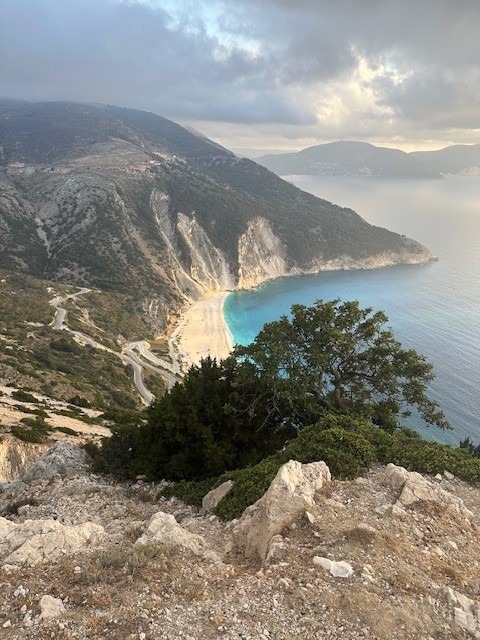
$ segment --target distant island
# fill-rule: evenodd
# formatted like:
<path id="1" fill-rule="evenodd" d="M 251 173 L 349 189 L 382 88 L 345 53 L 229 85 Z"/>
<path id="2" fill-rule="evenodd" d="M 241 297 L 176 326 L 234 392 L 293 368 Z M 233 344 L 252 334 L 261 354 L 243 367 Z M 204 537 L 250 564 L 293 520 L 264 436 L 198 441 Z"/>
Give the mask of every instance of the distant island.
<path id="1" fill-rule="evenodd" d="M 480 145 L 458 145 L 435 151 L 423 151 L 407 153 L 398 149 L 379 147 L 364 142 L 340 141 L 309 147 L 297 152 L 261 155 L 254 160 L 278 175 L 300 174 L 313 175 L 391 177 L 402 178 L 437 178 L 443 175 L 460 173 L 471 174 L 479 171 L 480 163 Z"/>

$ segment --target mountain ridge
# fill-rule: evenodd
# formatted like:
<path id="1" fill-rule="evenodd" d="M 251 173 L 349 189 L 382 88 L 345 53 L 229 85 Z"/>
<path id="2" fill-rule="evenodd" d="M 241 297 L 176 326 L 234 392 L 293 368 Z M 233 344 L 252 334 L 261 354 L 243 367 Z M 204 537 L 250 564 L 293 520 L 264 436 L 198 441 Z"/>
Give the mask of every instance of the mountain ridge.
<path id="1" fill-rule="evenodd" d="M 316 272 L 326 269 L 369 268 L 407 262 L 424 263 L 434 259 L 426 248 L 412 240 L 368 224 L 352 210 L 339 207 L 299 190 L 251 160 L 237 158 L 232 152 L 156 114 L 106 105 L 67 103 L 24 103 L 8 101 L 0 104 L 1 178 L 0 209 L 1 267 L 26 272 L 38 277 L 118 292 L 134 299 L 138 313 L 148 315 L 155 332 L 164 332 L 181 307 L 225 288 L 256 286 L 267 279 L 292 274 Z"/>
<path id="2" fill-rule="evenodd" d="M 255 158 L 258 163 L 282 175 L 292 174 L 339 175 L 385 177 L 424 177 L 433 178 L 440 177 L 438 172 L 434 171 L 425 163 L 400 150 L 383 147 L 377 147 L 369 143 L 352 141 L 338 141 L 309 147 L 297 152 L 284 154 L 271 154 Z"/>

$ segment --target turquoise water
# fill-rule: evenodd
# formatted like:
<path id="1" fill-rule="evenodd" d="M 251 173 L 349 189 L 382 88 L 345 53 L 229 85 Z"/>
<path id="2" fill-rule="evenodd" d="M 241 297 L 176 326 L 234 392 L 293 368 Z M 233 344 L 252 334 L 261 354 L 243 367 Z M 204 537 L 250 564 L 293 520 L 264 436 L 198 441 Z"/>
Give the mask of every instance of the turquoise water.
<path id="1" fill-rule="evenodd" d="M 412 416 L 408 423 L 430 436 L 445 442 L 455 443 L 469 434 L 476 442 L 480 440 L 480 181 L 477 177 L 455 176 L 440 180 L 403 180 L 302 176 L 288 176 L 289 180 L 304 190 L 343 206 L 351 207 L 371 223 L 405 234 L 425 244 L 438 258 L 438 262 L 422 266 L 398 266 L 372 271 L 331 272 L 316 275 L 284 278 L 269 282 L 255 290 L 231 293 L 225 303 L 225 318 L 236 343 L 249 344 L 264 324 L 288 313 L 293 303 L 311 304 L 317 299 L 359 300 L 362 305 L 384 310 L 389 318 L 389 324 L 403 345 L 416 349 L 435 365 L 436 378 L 430 388 L 430 396 L 437 401 L 454 427 L 454 432 L 442 432 L 431 428 L 427 430 L 418 417 Z"/>

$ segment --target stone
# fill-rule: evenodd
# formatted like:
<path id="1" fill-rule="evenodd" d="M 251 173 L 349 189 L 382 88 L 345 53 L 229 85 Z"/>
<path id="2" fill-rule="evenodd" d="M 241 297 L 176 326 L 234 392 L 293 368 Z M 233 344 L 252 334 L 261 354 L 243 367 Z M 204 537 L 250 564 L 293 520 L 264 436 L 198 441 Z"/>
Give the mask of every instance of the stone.
<path id="1" fill-rule="evenodd" d="M 207 549 L 205 540 L 202 536 L 190 532 L 178 524 L 172 515 L 161 511 L 154 514 L 151 518 L 144 533 L 135 541 L 135 546 L 144 546 L 148 544 L 156 543 L 174 547 L 179 547 L 191 550 L 194 554 L 199 555 L 203 554 Z"/>
<path id="2" fill-rule="evenodd" d="M 274 536 L 273 537 L 270 542 L 266 560 L 267 563 L 273 562 L 281 557 L 287 546 L 283 537 L 279 534 Z"/>
<path id="3" fill-rule="evenodd" d="M 351 576 L 354 572 L 352 567 L 348 562 L 342 561 L 337 562 L 324 557 L 315 556 L 313 559 L 313 563 L 318 566 L 320 566 L 331 573 L 332 576 L 336 577 L 347 578 Z"/>
<path id="4" fill-rule="evenodd" d="M 446 595 L 447 603 L 453 607 L 454 622 L 468 633 L 473 635 L 478 631 L 480 631 L 480 616 L 478 603 L 450 587 L 445 587 L 442 592 Z"/>
<path id="5" fill-rule="evenodd" d="M 402 517 L 407 515 L 405 510 L 396 504 L 385 504 L 387 505 L 382 505 L 376 509 L 376 513 L 380 515 L 384 515 L 392 517 Z"/>
<path id="6" fill-rule="evenodd" d="M 401 508 L 412 505 L 420 501 L 435 503 L 441 507 L 457 513 L 469 520 L 473 517 L 473 513 L 468 509 L 460 498 L 446 491 L 432 481 L 415 472 L 410 472 L 403 468 L 390 463 L 387 467 L 384 476 L 384 482 L 391 485 L 395 489 L 400 491 L 398 498 L 395 505 Z"/>
<path id="7" fill-rule="evenodd" d="M 41 612 L 40 615 L 40 619 L 49 619 L 61 617 L 65 612 L 65 607 L 62 600 L 49 595 L 44 595 L 41 599 L 39 604 Z"/>
<path id="8" fill-rule="evenodd" d="M 446 479 L 450 481 L 453 480 L 454 480 L 455 477 L 454 474 L 453 474 L 447 470 L 444 470 L 443 474 Z"/>
<path id="9" fill-rule="evenodd" d="M 64 476 L 83 475 L 88 472 L 87 457 L 85 451 L 66 439 L 58 441 L 38 458 L 22 478 L 23 483 L 29 484 L 40 479 L 48 479 L 58 476 Z"/>
<path id="10" fill-rule="evenodd" d="M 228 480 L 210 491 L 203 497 L 202 502 L 202 508 L 201 512 L 205 514 L 211 512 L 227 494 L 232 488 L 233 488 L 234 484 L 232 480 Z"/>
<path id="11" fill-rule="evenodd" d="M 73 526 L 64 525 L 54 520 L 27 520 L 22 523 L 13 523 L 0 517 L 0 557 L 2 563 L 13 566 L 27 565 L 33 566 L 43 561 L 53 561 L 65 554 L 71 554 L 81 549 L 96 539 L 104 535 L 105 531 L 101 525 L 89 522 Z"/>
<path id="12" fill-rule="evenodd" d="M 239 521 L 232 531 L 234 542 L 238 549 L 244 553 L 247 558 L 265 562 L 268 554 L 270 543 L 273 537 L 279 534 L 306 511 L 308 507 L 314 506 L 316 493 L 331 480 L 330 472 L 325 462 L 317 462 L 303 465 L 296 461 L 291 460 L 280 468 L 266 493 L 253 505 L 247 507 Z"/>

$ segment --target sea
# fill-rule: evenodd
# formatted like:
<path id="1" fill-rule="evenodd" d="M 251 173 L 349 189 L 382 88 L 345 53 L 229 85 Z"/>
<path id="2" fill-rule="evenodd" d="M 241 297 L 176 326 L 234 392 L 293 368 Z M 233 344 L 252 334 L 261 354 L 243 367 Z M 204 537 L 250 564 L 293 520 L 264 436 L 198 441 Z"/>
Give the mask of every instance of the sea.
<path id="1" fill-rule="evenodd" d="M 414 427 L 425 436 L 446 443 L 457 444 L 468 435 L 475 443 L 480 443 L 480 178 L 476 176 L 451 176 L 440 179 L 391 179 L 360 177 L 340 177 L 295 175 L 284 178 L 303 190 L 342 206 L 352 208 L 371 224 L 384 227 L 418 240 L 430 249 L 439 261 L 426 265 L 403 265 L 374 270 L 327 272 L 314 275 L 282 278 L 270 281 L 254 290 L 233 292 L 227 297 L 224 308 L 225 319 L 236 344 L 250 344 L 264 324 L 289 314 L 292 304 L 312 305 L 317 299 L 358 300 L 362 306 L 385 311 L 396 338 L 406 347 L 415 349 L 433 363 L 436 376 L 429 389 L 429 394 L 438 404 L 454 428 L 451 432 L 427 426 L 417 414 L 403 420 L 404 424 Z"/>

